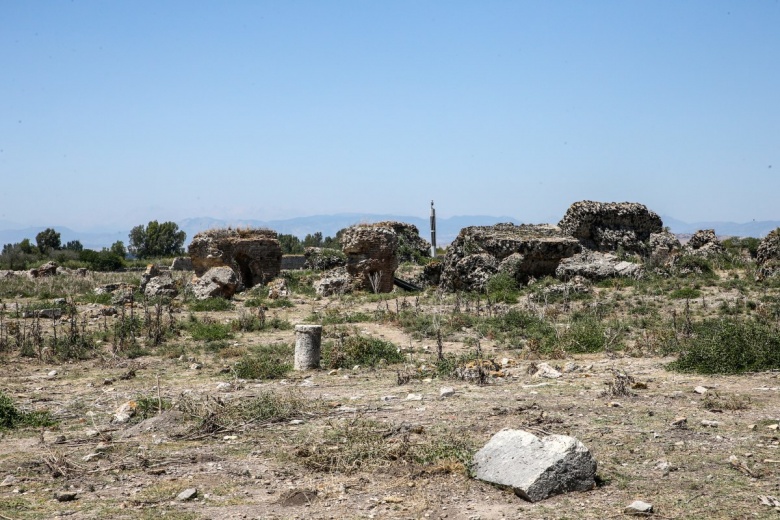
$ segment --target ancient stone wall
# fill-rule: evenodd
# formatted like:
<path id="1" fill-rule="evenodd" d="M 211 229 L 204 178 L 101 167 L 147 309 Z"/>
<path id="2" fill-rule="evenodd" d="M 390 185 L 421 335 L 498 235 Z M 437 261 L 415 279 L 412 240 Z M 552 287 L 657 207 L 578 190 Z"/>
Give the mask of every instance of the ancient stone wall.
<path id="1" fill-rule="evenodd" d="M 572 236 L 580 241 L 585 248 L 603 252 L 613 252 L 621 248 L 627 252 L 645 253 L 647 241 L 653 233 L 659 233 L 664 229 L 661 218 L 642 204 L 626 202 L 618 203 L 606 203 L 590 201 L 581 201 L 572 204 L 558 225 L 564 234 Z"/>
<path id="2" fill-rule="evenodd" d="M 499 272 L 507 272 L 520 283 L 525 283 L 532 277 L 553 276 L 561 260 L 582 251 L 577 239 L 562 234 L 559 228 L 549 225 L 528 225 L 498 224 L 494 226 L 473 226 L 462 229 L 455 241 L 449 246 L 442 264 L 441 285 L 448 290 L 482 290 L 490 277 Z"/>
<path id="3" fill-rule="evenodd" d="M 399 263 L 397 255 L 398 238 L 393 228 L 372 224 L 361 224 L 345 229 L 341 238 L 342 250 L 347 255 L 346 269 L 352 280 L 351 284 L 353 289 L 387 293 L 393 291 L 393 278 Z"/>
<path id="4" fill-rule="evenodd" d="M 262 229 L 217 229 L 201 232 L 195 235 L 188 249 L 196 276 L 200 277 L 211 268 L 225 266 L 232 268 L 238 278 L 240 288 L 246 288 L 266 283 L 278 276 L 281 268 L 282 251 L 274 231 Z"/>
<path id="5" fill-rule="evenodd" d="M 374 224 L 374 226 L 391 228 L 396 234 L 398 238 L 398 247 L 397 254 L 400 262 L 414 262 L 419 258 L 429 258 L 431 255 L 431 244 L 420 236 L 418 228 L 412 224 L 395 221 L 387 221 Z"/>
<path id="6" fill-rule="evenodd" d="M 758 268 L 757 273 L 757 279 L 762 280 L 771 277 L 780 275 L 780 228 L 777 228 L 766 236 L 758 246 L 756 262 Z"/>

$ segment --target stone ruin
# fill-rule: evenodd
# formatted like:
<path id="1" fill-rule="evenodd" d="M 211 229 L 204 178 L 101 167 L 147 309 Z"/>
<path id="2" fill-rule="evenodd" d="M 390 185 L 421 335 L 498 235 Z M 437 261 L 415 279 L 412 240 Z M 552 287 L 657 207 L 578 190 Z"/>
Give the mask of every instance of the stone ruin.
<path id="1" fill-rule="evenodd" d="M 661 218 L 642 204 L 625 202 L 621 203 L 606 203 L 590 201 L 581 201 L 572 204 L 558 225 L 563 233 L 579 240 L 583 247 L 593 251 L 606 252 L 614 252 L 620 249 L 632 253 L 646 253 L 647 243 L 653 233 L 660 233 L 664 230 Z"/>
<path id="2" fill-rule="evenodd" d="M 373 225 L 379 227 L 386 227 L 392 229 L 396 234 L 398 238 L 398 246 L 397 253 L 399 262 L 417 262 L 418 258 L 431 258 L 431 244 L 420 236 L 418 228 L 412 224 L 395 221 L 384 221 Z"/>
<path id="3" fill-rule="evenodd" d="M 520 283 L 527 283 L 530 278 L 534 278 L 554 275 L 560 261 L 581 251 L 581 246 L 575 238 L 564 235 L 558 227 L 550 225 L 515 225 L 510 223 L 491 226 L 473 226 L 462 229 L 455 241 L 448 247 L 446 255 L 442 263 L 441 285 L 448 290 L 460 291 L 483 290 L 491 277 L 500 272 L 506 272 Z"/>
<path id="4" fill-rule="evenodd" d="M 776 276 L 780 276 L 780 228 L 778 228 L 768 234 L 761 242 L 758 247 L 756 261 L 758 269 L 756 277 L 759 281 Z"/>
<path id="5" fill-rule="evenodd" d="M 346 270 L 350 277 L 351 290 L 366 290 L 381 293 L 392 292 L 394 284 L 394 275 L 399 263 L 397 253 L 399 241 L 398 236 L 392 228 L 379 224 L 360 224 L 345 229 L 341 238 L 342 251 L 346 254 Z"/>
<path id="6" fill-rule="evenodd" d="M 717 238 L 714 229 L 707 229 L 705 230 L 698 230 L 685 245 L 682 249 L 683 254 L 707 258 L 724 253 L 725 249 Z"/>
<path id="7" fill-rule="evenodd" d="M 200 279 L 213 267 L 230 267 L 236 275 L 238 290 L 268 283 L 279 275 L 281 268 L 282 251 L 275 232 L 267 229 L 213 229 L 196 234 L 188 248 L 195 276 Z"/>

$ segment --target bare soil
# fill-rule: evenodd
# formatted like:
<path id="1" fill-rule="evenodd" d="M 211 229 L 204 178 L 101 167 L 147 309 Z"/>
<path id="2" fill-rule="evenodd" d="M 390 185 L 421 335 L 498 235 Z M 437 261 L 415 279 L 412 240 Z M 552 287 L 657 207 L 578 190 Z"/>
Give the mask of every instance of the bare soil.
<path id="1" fill-rule="evenodd" d="M 294 373 L 281 380 L 237 380 L 229 367 L 252 345 L 295 342 L 293 330 L 236 333 L 227 352 L 212 352 L 183 334 L 170 346 L 133 359 L 111 354 L 109 344 L 100 356 L 82 361 L 52 363 L 8 353 L 0 365 L 0 388 L 24 410 L 49 410 L 59 423 L 54 428 L 5 430 L 0 441 L 0 481 L 12 475 L 0 489 L 0 520 L 55 518 L 88 519 L 278 519 L 423 518 L 461 520 L 512 518 L 553 519 L 623 518 L 625 506 L 638 499 L 654 504 L 656 518 L 778 518 L 778 511 L 761 503 L 760 496 L 780 496 L 780 436 L 778 432 L 780 381 L 776 372 L 729 376 L 701 376 L 671 372 L 664 367 L 672 358 L 627 356 L 623 351 L 571 356 L 560 359 L 530 359 L 525 349 L 507 349 L 486 339 L 479 343 L 484 355 L 503 368 L 484 385 L 419 371 L 435 362 L 436 340 L 415 338 L 390 320 L 355 323 L 359 333 L 388 340 L 402 348 L 408 361 L 397 365 Z M 466 467 L 455 457 L 435 458 L 429 463 L 385 456 L 394 446 L 445 447 L 460 443 L 475 451 L 501 428 L 527 429 L 539 435 L 564 434 L 579 438 L 598 460 L 599 486 L 591 491 L 561 495 L 536 503 L 527 503 L 507 490 L 470 478 Z M 176 409 L 183 400 L 229 403 L 245 402 L 268 391 L 301 397 L 312 406 L 292 421 L 240 424 L 222 431 L 197 431 L 198 421 Z M 403 304 L 394 293 L 379 301 L 293 296 L 294 307 L 267 311 L 294 324 L 327 309 L 371 312 L 381 306 L 392 312 Z M 348 460 L 349 439 L 331 437 L 350 428 L 382 430 L 382 446 L 358 462 Z M 122 403 L 141 399 L 174 405 L 161 413 L 153 408 L 123 424 L 111 420 Z M 530 364 L 544 362 L 571 369 L 557 379 L 539 379 L 527 374 Z M 608 394 L 617 370 L 634 378 L 628 395 Z M 444 341 L 445 353 L 466 352 L 475 347 L 461 336 Z M 243 308 L 240 295 L 233 311 L 196 313 L 223 322 L 234 319 Z M 332 467 L 318 470 L 311 460 L 324 452 L 334 453 Z M 75 491 L 75 501 L 58 501 L 54 496 L 63 491 Z M 190 487 L 198 491 L 194 498 L 180 501 L 175 497 Z M 441 387 L 453 387 L 453 396 L 440 398 Z M 694 392 L 697 385 L 708 388 L 706 395 Z M 399 373 L 412 377 L 399 386 Z M 337 329 L 327 325 L 326 340 Z M 185 309 L 176 317 L 187 320 Z M 105 320 L 92 320 L 95 328 Z"/>

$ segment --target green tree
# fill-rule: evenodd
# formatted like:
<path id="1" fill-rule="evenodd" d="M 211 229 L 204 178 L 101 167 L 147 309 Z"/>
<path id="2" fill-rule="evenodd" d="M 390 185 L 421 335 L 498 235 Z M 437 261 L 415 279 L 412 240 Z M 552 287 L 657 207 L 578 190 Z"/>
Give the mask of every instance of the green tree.
<path id="1" fill-rule="evenodd" d="M 36 235 L 36 240 L 37 246 L 40 252 L 45 255 L 46 254 L 53 250 L 57 250 L 61 249 L 61 239 L 60 234 L 51 228 L 47 228 Z"/>
<path id="2" fill-rule="evenodd" d="M 70 251 L 79 252 L 83 250 L 84 248 L 80 241 L 78 240 L 72 240 L 74 241 L 69 241 L 64 245 L 63 249 Z"/>
<path id="3" fill-rule="evenodd" d="M 165 222 L 161 224 L 156 221 L 149 221 L 148 226 L 139 225 L 133 228 L 129 235 L 129 251 L 138 258 L 162 257 L 179 255 L 183 253 L 183 245 L 187 235 L 184 231 L 180 231 L 177 224 L 173 222 Z"/>
<path id="4" fill-rule="evenodd" d="M 36 247 L 32 245 L 30 239 L 26 238 L 17 244 L 20 251 L 25 254 L 36 254 L 38 251 Z"/>
<path id="5" fill-rule="evenodd" d="M 110 246 L 109 251 L 122 258 L 125 258 L 127 255 L 127 250 L 123 242 L 124 241 L 117 241 Z"/>
<path id="6" fill-rule="evenodd" d="M 299 238 L 293 235 L 289 234 L 279 234 L 278 239 L 283 254 L 299 254 L 303 253 L 304 249 Z"/>

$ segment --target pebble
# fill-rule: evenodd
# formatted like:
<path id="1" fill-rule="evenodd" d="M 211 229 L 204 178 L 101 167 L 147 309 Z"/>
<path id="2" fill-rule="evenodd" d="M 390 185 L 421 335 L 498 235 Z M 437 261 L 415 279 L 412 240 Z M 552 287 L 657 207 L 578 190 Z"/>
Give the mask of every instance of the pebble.
<path id="1" fill-rule="evenodd" d="M 48 372 L 48 377 L 52 378 L 56 376 L 57 376 L 58 373 L 57 370 L 50 370 L 52 371 Z"/>
<path id="2" fill-rule="evenodd" d="M 675 417 L 674 421 L 670 424 L 672 425 L 670 426 L 683 427 L 688 424 L 687 423 L 687 418 L 683 416 L 677 416 L 679 417 Z"/>
<path id="3" fill-rule="evenodd" d="M 11 475 L 7 475 L 0 485 L 0 487 L 9 487 L 16 483 L 17 480 L 15 476 Z"/>
<path id="4" fill-rule="evenodd" d="M 720 423 L 718 421 L 706 420 L 702 420 L 701 423 L 702 426 L 715 428 L 719 427 Z"/>
<path id="5" fill-rule="evenodd" d="M 698 394 L 703 395 L 707 393 L 708 391 L 708 389 L 706 387 L 702 386 L 697 386 L 694 388 L 694 392 Z"/>
<path id="6" fill-rule="evenodd" d="M 417 394 L 411 393 L 407 395 L 406 400 L 409 401 L 421 401 L 423 398 L 422 394 Z"/>

